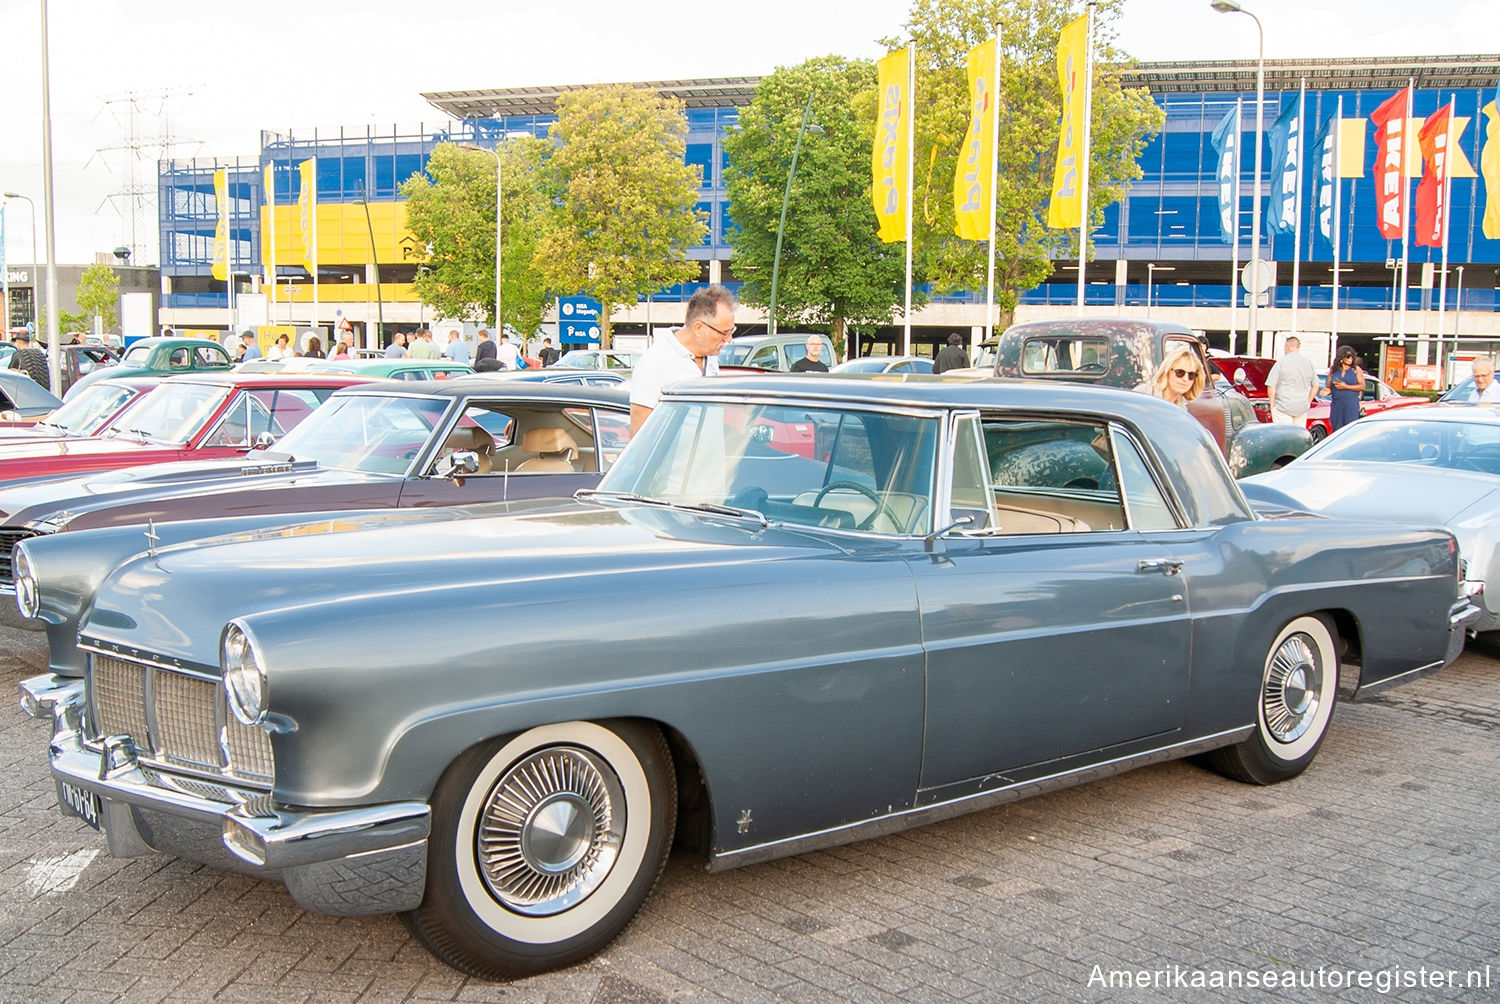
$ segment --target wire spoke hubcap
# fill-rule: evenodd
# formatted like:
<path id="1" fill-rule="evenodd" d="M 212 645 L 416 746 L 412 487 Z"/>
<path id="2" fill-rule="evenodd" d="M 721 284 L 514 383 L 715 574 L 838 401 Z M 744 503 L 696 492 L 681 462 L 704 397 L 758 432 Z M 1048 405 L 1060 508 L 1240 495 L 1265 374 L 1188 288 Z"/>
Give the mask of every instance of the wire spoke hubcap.
<path id="1" fill-rule="evenodd" d="M 480 821 L 475 847 L 480 873 L 493 896 L 506 907 L 522 914 L 541 916 L 556 914 L 577 905 L 604 882 L 619 853 L 625 826 L 625 810 L 621 783 L 606 762 L 588 750 L 575 747 L 553 747 L 529 754 L 501 777 L 488 796 Z"/>
<path id="2" fill-rule="evenodd" d="M 1299 633 L 1287 637 L 1272 656 L 1267 670 L 1262 697 L 1262 711 L 1266 728 L 1272 738 L 1281 743 L 1292 743 L 1301 737 L 1316 719 L 1321 702 L 1324 671 L 1314 646 L 1306 635 Z"/>

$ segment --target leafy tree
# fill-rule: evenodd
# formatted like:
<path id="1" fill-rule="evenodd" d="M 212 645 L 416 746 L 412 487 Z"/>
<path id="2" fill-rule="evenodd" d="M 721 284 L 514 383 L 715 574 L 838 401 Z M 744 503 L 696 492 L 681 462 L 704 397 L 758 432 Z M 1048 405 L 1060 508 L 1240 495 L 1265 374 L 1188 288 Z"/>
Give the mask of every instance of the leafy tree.
<path id="1" fill-rule="evenodd" d="M 496 169 L 494 155 L 449 144 L 435 146 L 425 174 L 412 175 L 401 187 L 407 210 L 407 229 L 430 252 L 414 283 L 421 300 L 443 313 L 455 317 L 486 317 L 494 315 L 495 197 Z M 503 183 L 502 304 L 505 323 L 528 335 L 540 327 L 550 299 L 547 288 L 532 266 L 539 227 L 545 206 L 538 184 L 538 171 L 548 144 L 540 139 L 520 138 L 505 141 L 500 148 Z"/>
<path id="2" fill-rule="evenodd" d="M 741 295 L 746 303 L 769 307 L 777 236 L 791 161 L 809 96 L 812 100 L 810 121 L 820 127 L 821 134 L 805 135 L 792 181 L 781 250 L 776 302 L 777 324 L 829 325 L 835 344 L 842 346 L 848 323 L 889 324 L 903 298 L 904 246 L 880 242 L 869 194 L 876 74 L 873 62 L 826 55 L 763 77 L 751 104 L 741 112 L 739 129 L 725 136 L 727 194 L 737 229 L 731 236 L 736 274 L 745 281 Z"/>
<path id="3" fill-rule="evenodd" d="M 955 237 L 951 184 L 969 117 L 965 62 L 968 49 L 994 35 L 996 22 L 1003 25 L 996 199 L 997 235 L 996 299 L 1004 323 L 1010 320 L 1019 296 L 1051 275 L 1053 259 L 1077 257 L 1077 231 L 1051 230 L 1045 226 L 1059 136 L 1061 101 L 1055 59 L 1060 29 L 1084 10 L 1076 0 L 914 0 L 907 27 L 918 53 L 915 225 L 926 273 L 940 291 L 985 288 L 987 244 Z M 1124 0 L 1102 0 L 1096 5 L 1089 199 L 1090 230 L 1101 224 L 1105 207 L 1119 200 L 1141 174 L 1138 159 L 1147 141 L 1161 128 L 1165 117 L 1144 89 L 1122 89 L 1119 74 L 1127 59 L 1112 45 Z M 893 51 L 907 42 L 886 40 Z"/>
<path id="4" fill-rule="evenodd" d="M 706 233 L 705 221 L 694 209 L 700 186 L 699 168 L 685 164 L 686 122 L 681 101 L 626 85 L 602 85 L 564 93 L 558 99 L 557 120 L 549 132 L 555 146 L 541 170 L 545 186 L 554 203 L 538 240 L 533 265 L 553 290 L 582 292 L 601 303 L 601 346 L 611 344 L 611 314 L 616 307 L 636 304 L 642 296 L 666 286 L 696 279 L 701 265 L 687 258 L 686 250 L 700 243 Z"/>
<path id="5" fill-rule="evenodd" d="M 100 317 L 103 331 L 113 331 L 117 324 L 117 308 L 119 296 L 119 277 L 115 269 L 101 263 L 88 267 L 81 276 L 76 298 L 79 315 L 60 314 L 60 319 L 65 325 L 64 330 L 82 329 L 91 326 L 93 317 Z"/>

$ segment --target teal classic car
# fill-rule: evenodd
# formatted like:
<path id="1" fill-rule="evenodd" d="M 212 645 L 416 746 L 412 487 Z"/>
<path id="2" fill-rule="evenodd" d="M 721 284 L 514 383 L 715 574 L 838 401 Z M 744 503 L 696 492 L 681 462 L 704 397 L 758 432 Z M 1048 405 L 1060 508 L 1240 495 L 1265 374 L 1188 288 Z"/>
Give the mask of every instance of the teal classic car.
<path id="1" fill-rule="evenodd" d="M 1148 319 L 1083 317 L 1025 322 L 1006 329 L 983 357 L 992 362 L 994 376 L 1077 383 L 1133 389 L 1149 381 L 1167 350 L 1179 344 L 1190 348 L 1198 357 L 1200 370 L 1210 374 L 1218 371 L 1211 366 L 1204 344 L 1192 330 L 1172 322 Z M 1253 404 L 1239 393 L 1209 383 L 1200 397 L 1188 405 L 1188 411 L 1209 431 L 1236 478 L 1280 468 L 1310 448 L 1312 441 L 1307 431 L 1294 426 L 1259 423 Z"/>
<path id="2" fill-rule="evenodd" d="M 150 337 L 137 340 L 127 346 L 118 363 L 105 367 L 98 367 L 80 376 L 63 397 L 67 401 L 96 380 L 145 374 L 174 375 L 231 369 L 233 363 L 227 351 L 218 343 L 209 339 L 178 337 Z"/>
<path id="3" fill-rule="evenodd" d="M 280 881 L 305 909 L 335 915 L 395 912 L 434 955 L 469 974 L 508 979 L 582 961 L 623 931 L 657 883 L 675 839 L 717 871 L 876 836 L 1192 753 L 1235 780 L 1270 785 L 1308 769 L 1329 729 L 1343 664 L 1357 699 L 1448 663 L 1478 611 L 1460 591 L 1455 539 L 1447 530 L 1327 520 L 1262 520 L 1250 509 L 1203 428 L 1166 401 L 1113 389 L 1017 381 L 764 375 L 688 381 L 672 386 L 595 490 L 502 515 L 394 514 L 374 522 L 340 515 L 183 541 L 169 525 L 83 530 L 22 541 L 13 551 L 18 612 L 34 618 L 91 581 L 75 643 L 88 655 L 83 679 L 42 676 L 22 682 L 22 707 L 53 722 L 47 749 L 61 809 L 104 831 L 113 856 L 163 852 Z M 128 556 L 95 577 L 101 544 L 127 532 Z M 108 879 L 72 894 L 107 903 Z"/>

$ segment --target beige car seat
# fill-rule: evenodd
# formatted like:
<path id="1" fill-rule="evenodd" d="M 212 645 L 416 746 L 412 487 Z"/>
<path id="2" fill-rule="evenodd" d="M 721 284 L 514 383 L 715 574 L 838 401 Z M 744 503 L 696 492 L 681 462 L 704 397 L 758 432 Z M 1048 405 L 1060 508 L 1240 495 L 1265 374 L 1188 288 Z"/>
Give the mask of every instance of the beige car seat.
<path id="1" fill-rule="evenodd" d="M 579 453 L 576 442 L 565 429 L 553 427 L 527 429 L 522 436 L 521 447 L 524 452 L 539 454 L 524 461 L 514 469 L 518 472 L 543 473 L 573 473 L 576 469 L 573 462 Z"/>
<path id="2" fill-rule="evenodd" d="M 495 448 L 494 440 L 487 431 L 477 425 L 458 427 L 451 432 L 444 442 L 440 455 L 445 457 L 456 451 L 471 451 L 477 455 L 479 464 L 478 473 L 490 473 L 492 469 L 492 460 Z"/>

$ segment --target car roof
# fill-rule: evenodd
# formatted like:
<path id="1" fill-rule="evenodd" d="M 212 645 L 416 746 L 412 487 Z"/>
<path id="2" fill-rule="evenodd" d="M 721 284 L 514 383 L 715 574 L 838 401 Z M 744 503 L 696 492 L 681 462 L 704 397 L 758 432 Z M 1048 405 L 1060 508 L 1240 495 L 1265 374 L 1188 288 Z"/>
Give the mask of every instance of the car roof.
<path id="1" fill-rule="evenodd" d="M 248 388 L 265 387 L 275 388 L 280 387 L 341 388 L 366 379 L 354 374 L 343 374 L 304 372 L 241 372 L 230 369 L 191 372 L 168 376 L 162 380 L 163 384 L 189 383 Z"/>
<path id="2" fill-rule="evenodd" d="M 1486 423 L 1500 425 L 1500 408 L 1493 405 L 1481 405 L 1445 402 L 1428 406 L 1410 406 L 1379 411 L 1360 418 L 1360 424 L 1371 422 L 1431 421 L 1461 423 Z"/>
<path id="3" fill-rule="evenodd" d="M 342 389 L 337 396 L 364 395 L 387 396 L 393 394 L 447 399 L 494 395 L 520 400 L 555 401 L 562 400 L 584 404 L 598 404 L 628 408 L 629 400 L 628 392 L 618 387 L 603 387 L 558 383 L 519 381 L 485 374 L 468 374 L 442 381 L 424 381 L 384 380 L 365 382 Z"/>
<path id="4" fill-rule="evenodd" d="M 203 347 L 210 346 L 226 351 L 220 343 L 211 339 L 197 338 L 178 336 L 152 336 L 133 340 L 125 349 L 131 349 L 141 346 L 155 347 L 160 346 L 174 346 Z"/>

